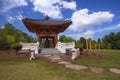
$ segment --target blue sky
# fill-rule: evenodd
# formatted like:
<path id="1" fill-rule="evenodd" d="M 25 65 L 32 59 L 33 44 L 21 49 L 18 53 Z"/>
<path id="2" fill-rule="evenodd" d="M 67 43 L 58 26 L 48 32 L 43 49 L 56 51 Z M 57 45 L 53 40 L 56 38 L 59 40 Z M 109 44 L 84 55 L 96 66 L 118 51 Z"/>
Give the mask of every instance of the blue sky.
<path id="1" fill-rule="evenodd" d="M 26 18 L 40 19 L 44 19 L 44 16 L 47 15 L 51 18 L 49 19 L 66 20 L 71 19 L 73 22 L 65 32 L 59 34 L 59 36 L 64 35 L 69 36 L 77 40 L 78 39 L 81 37 L 89 38 L 90 37 L 93 39 L 98 40 L 96 39 L 101 38 L 105 35 L 111 33 L 109 32 L 114 32 L 116 33 L 120 31 L 120 0 L 0 0 L 0 28 L 4 28 L 4 24 L 9 22 L 13 24 L 16 28 L 21 30 L 34 37 L 36 37 L 37 36 L 33 33 L 29 32 L 21 20 L 25 17 Z"/>

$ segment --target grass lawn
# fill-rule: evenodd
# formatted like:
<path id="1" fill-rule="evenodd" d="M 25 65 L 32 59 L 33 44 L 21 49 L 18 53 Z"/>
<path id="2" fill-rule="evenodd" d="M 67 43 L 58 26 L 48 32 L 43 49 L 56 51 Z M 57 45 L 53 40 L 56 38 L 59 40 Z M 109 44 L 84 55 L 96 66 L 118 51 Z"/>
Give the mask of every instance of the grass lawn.
<path id="1" fill-rule="evenodd" d="M 77 60 L 76 62 L 79 64 L 81 64 L 89 66 L 102 67 L 107 69 L 108 68 L 119 68 L 120 70 L 120 50 L 92 50 L 92 52 L 94 52 L 98 54 L 103 54 L 107 55 L 107 57 L 103 59 L 96 59 L 82 60 Z"/>
<path id="2" fill-rule="evenodd" d="M 94 73 L 88 70 L 84 70 L 78 71 L 64 68 L 64 67 L 59 66 L 55 64 L 50 63 L 43 61 L 38 61 L 36 60 L 32 61 L 26 60 L 6 60 L 0 59 L 0 80 L 118 80 L 120 79 L 120 75 L 114 74 L 108 71 L 106 71 L 103 73 Z M 114 51 L 113 50 L 114 54 L 111 52 L 110 54 L 109 52 L 104 50 L 103 52 L 98 51 L 94 51 L 98 53 L 108 54 L 110 57 L 107 58 L 107 59 L 103 60 L 104 63 L 102 65 L 101 61 L 100 64 L 93 62 L 95 61 L 90 60 L 76 61 L 80 64 L 83 64 L 91 66 L 96 66 L 107 67 L 113 67 L 111 66 L 115 67 L 120 68 L 120 64 L 118 64 L 120 59 L 117 57 L 120 57 L 119 51 Z M 110 60 L 112 61 L 112 62 L 106 61 L 105 60 L 109 60 L 109 59 L 109 58 L 113 58 L 111 59 Z M 94 60 L 97 62 L 99 62 L 99 60 Z M 112 64 L 106 65 L 107 64 L 108 64 L 108 62 Z M 112 57 L 115 56 L 116 58 Z M 117 63 L 117 65 L 114 64 Z M 106 66 L 104 66 L 105 63 Z M 112 60 L 115 59 L 117 60 Z M 113 61 L 118 61 L 116 62 Z M 91 62 L 91 65 L 90 64 Z M 116 66 L 113 66 L 114 65 Z"/>

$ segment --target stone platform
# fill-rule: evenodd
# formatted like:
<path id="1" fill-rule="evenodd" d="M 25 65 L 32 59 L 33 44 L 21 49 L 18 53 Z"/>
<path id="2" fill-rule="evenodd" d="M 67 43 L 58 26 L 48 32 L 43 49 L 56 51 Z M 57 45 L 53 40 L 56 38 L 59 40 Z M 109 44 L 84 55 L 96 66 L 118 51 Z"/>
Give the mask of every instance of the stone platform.
<path id="1" fill-rule="evenodd" d="M 46 55 L 57 54 L 61 54 L 63 53 L 56 48 L 41 48 L 41 53 L 38 54 Z"/>

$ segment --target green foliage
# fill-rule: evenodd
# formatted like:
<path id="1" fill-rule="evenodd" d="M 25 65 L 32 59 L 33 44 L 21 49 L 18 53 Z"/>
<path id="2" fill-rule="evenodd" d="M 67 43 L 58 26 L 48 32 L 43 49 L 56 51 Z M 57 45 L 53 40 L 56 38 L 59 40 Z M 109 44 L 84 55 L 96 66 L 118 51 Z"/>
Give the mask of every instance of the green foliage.
<path id="1" fill-rule="evenodd" d="M 1 41 L 0 39 L 0 50 L 4 51 L 5 50 L 10 50 L 11 48 L 11 47 L 10 43 L 6 40 L 2 39 Z"/>
<path id="2" fill-rule="evenodd" d="M 12 45 L 12 49 L 13 49 L 17 51 L 19 51 L 22 47 L 22 45 L 20 44 L 14 44 Z"/>
<path id="3" fill-rule="evenodd" d="M 80 40 L 76 41 L 75 46 L 76 48 L 85 49 L 86 47 L 86 41 L 84 37 L 81 37 Z"/>
<path id="4" fill-rule="evenodd" d="M 11 44 L 12 44 L 16 41 L 15 40 L 14 36 L 8 35 L 7 36 L 7 41 Z"/>
<path id="5" fill-rule="evenodd" d="M 104 36 L 102 40 L 103 40 L 104 46 L 105 46 L 104 49 L 120 49 L 119 44 L 120 37 L 120 33 L 119 31 L 116 35 L 114 32 L 112 32 L 109 34 Z"/>
<path id="6" fill-rule="evenodd" d="M 101 43 L 101 39 L 99 38 L 98 37 L 97 43 L 101 44 L 99 43 Z"/>
<path id="7" fill-rule="evenodd" d="M 109 42 L 107 45 L 107 49 L 111 49 L 111 44 Z"/>
<path id="8" fill-rule="evenodd" d="M 96 49 L 97 45 L 96 47 L 97 42 L 94 40 L 90 41 L 92 42 L 92 49 Z"/>
<path id="9" fill-rule="evenodd" d="M 80 47 L 79 46 L 79 50 L 81 53 L 84 49 Z"/>
<path id="10" fill-rule="evenodd" d="M 99 37 L 96 43 L 96 41 L 91 39 L 90 37 L 88 40 L 88 44 L 89 48 L 94 49 L 120 49 L 120 32 L 116 33 L 116 34 L 113 32 L 109 33 L 109 34 L 104 36 L 101 40 Z M 76 41 L 76 43 L 75 47 L 81 48 L 85 49 L 86 47 L 86 41 L 84 37 L 81 37 L 80 40 Z M 91 43 L 91 47 L 90 45 Z"/>
<path id="11" fill-rule="evenodd" d="M 106 46 L 105 42 L 101 41 L 100 45 L 101 47 L 101 49 L 107 49 L 107 44 Z"/>
<path id="12" fill-rule="evenodd" d="M 116 41 L 116 48 L 119 49 L 120 49 L 120 39 Z"/>
<path id="13" fill-rule="evenodd" d="M 60 36 L 59 41 L 61 42 L 65 42 L 65 43 L 69 42 L 73 42 L 75 40 L 70 37 L 66 37 L 65 35 L 61 35 L 63 36 Z"/>
<path id="14" fill-rule="evenodd" d="M 8 50 L 12 49 L 12 46 L 10 46 L 16 43 L 23 42 L 35 42 L 35 39 L 30 36 L 27 35 L 27 34 L 20 30 L 16 29 L 15 28 L 11 23 L 8 23 L 4 25 L 4 28 L 0 28 L 0 50 Z"/>

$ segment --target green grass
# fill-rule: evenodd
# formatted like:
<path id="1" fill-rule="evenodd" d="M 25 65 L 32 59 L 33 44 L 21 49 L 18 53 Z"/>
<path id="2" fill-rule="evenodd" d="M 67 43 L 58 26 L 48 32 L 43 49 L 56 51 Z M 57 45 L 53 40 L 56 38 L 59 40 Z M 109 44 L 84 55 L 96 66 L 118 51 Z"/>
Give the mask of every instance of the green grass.
<path id="1" fill-rule="evenodd" d="M 93 66 L 107 68 L 114 68 L 112 67 L 117 68 L 119 68 L 120 70 L 120 50 L 92 50 L 92 52 L 94 52 L 98 54 L 105 54 L 107 57 L 103 59 L 96 59 L 82 60 L 77 60 L 76 62 L 79 64 L 90 66 Z"/>
<path id="2" fill-rule="evenodd" d="M 50 63 L 44 61 L 37 61 L 37 60 L 29 61 L 29 60 L 4 60 L 4 59 L 0 59 L 0 80 L 119 80 L 120 79 L 120 75 L 114 74 L 108 71 L 106 71 L 102 73 L 97 74 L 97 73 L 93 73 L 93 72 L 91 72 L 90 70 L 81 70 L 81 71 L 71 70 L 71 69 L 67 69 L 63 67 Z M 109 58 L 113 58 L 112 60 L 110 59 L 112 62 L 110 62 L 111 63 L 111 65 L 109 65 L 109 68 L 110 66 L 115 65 L 115 67 L 119 67 L 120 65 L 115 65 L 115 63 L 119 63 L 119 61 L 120 59 L 118 57 L 120 57 L 120 55 L 119 55 L 119 51 L 117 52 L 117 51 L 112 51 L 115 52 L 114 54 L 112 52 L 111 53 L 108 51 L 108 52 L 104 50 L 104 51 L 102 51 L 103 54 L 108 54 L 109 56 L 112 56 L 112 57 L 109 57 L 108 60 L 109 60 Z M 93 66 L 94 65 L 94 66 L 102 66 L 103 67 L 104 64 L 106 64 L 107 63 L 108 64 L 109 61 L 104 62 L 105 60 L 103 61 L 104 63 L 103 65 L 101 63 L 100 64 L 97 63 L 99 62 L 99 60 L 96 60 L 97 64 L 90 60 L 83 60 L 83 62 L 78 61 L 78 63 L 80 63 L 81 64 L 86 61 L 86 65 L 87 65 L 87 62 L 89 66 Z M 94 51 L 98 53 L 101 53 L 101 51 Z M 115 58 L 115 57 L 112 56 L 113 55 L 119 56 Z M 113 61 L 113 59 L 118 59 L 118 60 L 115 60 Z M 112 62 L 117 61 L 117 62 L 113 63 Z M 89 63 L 91 63 L 91 65 Z M 105 67 L 107 66 L 107 65 Z M 103 52 L 104 52 L 104 53 Z M 98 61 L 98 62 L 97 62 Z M 98 65 L 97 64 L 98 64 Z M 101 64 L 101 65 L 100 64 Z"/>

